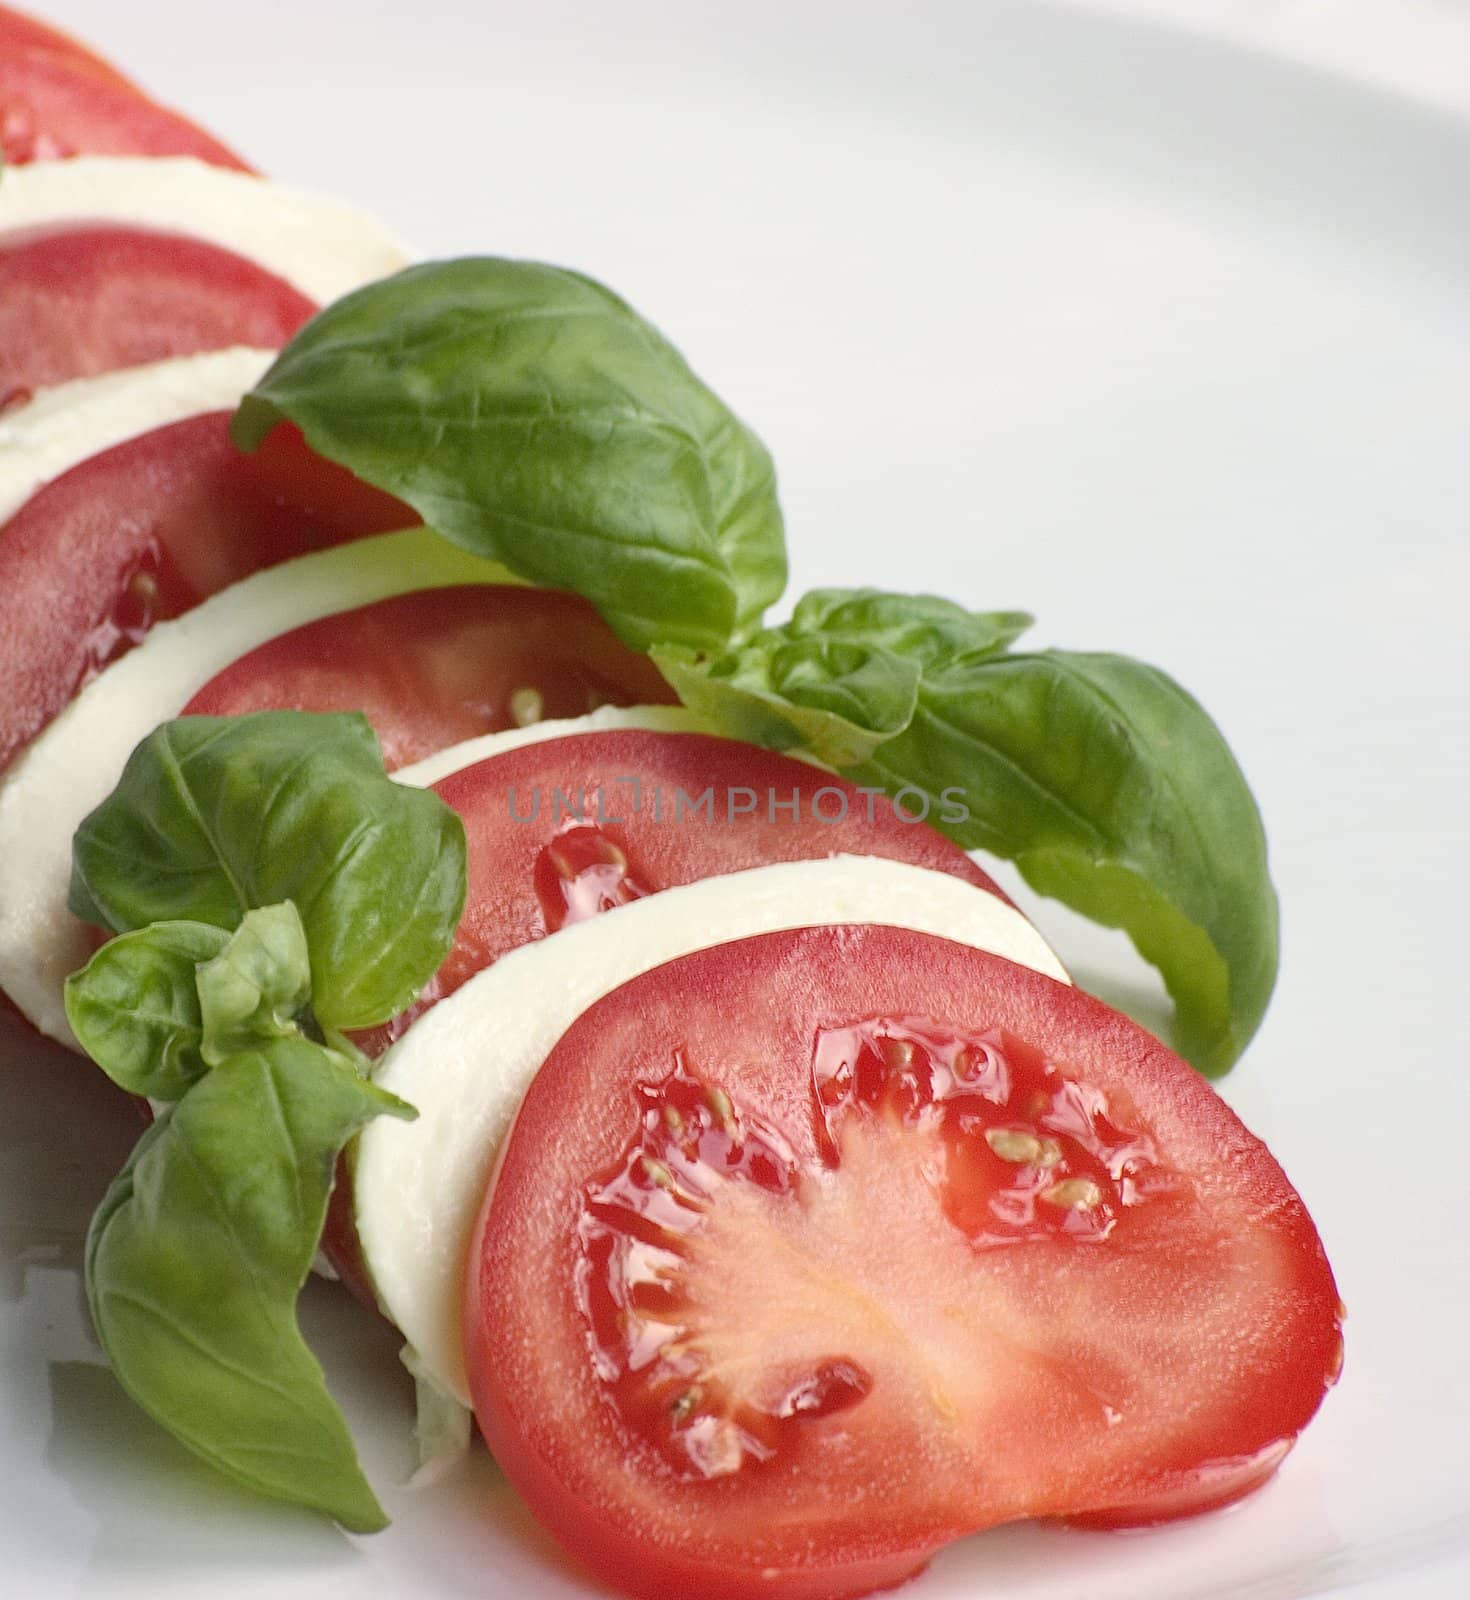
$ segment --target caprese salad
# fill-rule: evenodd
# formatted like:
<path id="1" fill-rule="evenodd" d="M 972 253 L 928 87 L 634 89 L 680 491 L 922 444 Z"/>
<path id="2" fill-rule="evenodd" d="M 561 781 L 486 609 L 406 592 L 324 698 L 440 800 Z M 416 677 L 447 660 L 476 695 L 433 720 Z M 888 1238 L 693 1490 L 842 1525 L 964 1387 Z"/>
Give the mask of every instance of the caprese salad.
<path id="1" fill-rule="evenodd" d="M 486 257 L 411 266 L 377 224 L 272 184 L 69 37 L 0 9 L 0 989 L 29 1024 L 82 1052 L 149 1109 L 149 1124 L 92 1222 L 85 1277 L 97 1334 L 123 1387 L 200 1457 L 239 1482 L 368 1533 L 386 1521 L 294 1311 L 314 1259 L 402 1332 L 426 1464 L 442 1467 L 478 1429 L 538 1518 L 605 1581 L 635 1596 L 841 1597 L 901 1581 L 950 1540 L 1020 1517 L 1133 1527 L 1229 1503 L 1274 1472 L 1340 1370 L 1342 1309 L 1316 1229 L 1280 1168 L 1205 1080 L 1229 1069 L 1260 1023 L 1276 974 L 1276 911 L 1258 810 L 1218 728 L 1167 675 L 1123 656 L 1015 648 L 1031 618 L 896 592 L 820 589 L 770 624 L 787 572 L 771 458 L 653 327 L 603 286 L 566 269 Z M 970 850 L 1011 859 L 1028 885 L 1129 933 L 1174 997 L 1178 1053 L 1080 989 Z"/>

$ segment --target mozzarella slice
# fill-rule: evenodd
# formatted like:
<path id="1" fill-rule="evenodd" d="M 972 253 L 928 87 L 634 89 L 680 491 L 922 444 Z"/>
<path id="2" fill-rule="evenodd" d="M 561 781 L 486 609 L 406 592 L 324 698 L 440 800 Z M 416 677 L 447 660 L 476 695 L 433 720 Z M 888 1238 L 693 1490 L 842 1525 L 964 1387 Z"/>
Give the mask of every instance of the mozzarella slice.
<path id="1" fill-rule="evenodd" d="M 684 707 L 656 706 L 613 707 L 607 705 L 581 717 L 546 720 L 522 727 L 485 735 L 444 748 L 418 762 L 402 767 L 393 775 L 398 782 L 415 787 L 429 787 L 449 774 L 522 747 L 552 739 L 621 730 L 636 730 L 678 733 L 711 731 L 709 724 Z"/>
<path id="2" fill-rule="evenodd" d="M 0 411 L 0 528 L 43 486 L 96 454 L 152 430 L 197 415 L 234 408 L 270 365 L 276 353 L 242 346 L 126 368 L 100 376 L 77 379 L 42 390 L 26 403 Z"/>
<path id="3" fill-rule="evenodd" d="M 406 265 L 407 255 L 380 223 L 336 201 L 290 189 L 254 175 L 212 166 L 188 157 L 86 156 L 8 168 L 0 185 L 0 232 L 44 228 L 79 222 L 110 222 L 181 234 L 210 242 L 250 259 L 322 305 Z"/>
<path id="4" fill-rule="evenodd" d="M 660 892 L 511 952 L 422 1016 L 380 1061 L 376 1082 L 418 1108 L 413 1123 L 378 1118 L 358 1138 L 353 1179 L 358 1238 L 381 1304 L 438 1385 L 469 1404 L 461 1331 L 462 1288 L 472 1234 L 498 1149 L 530 1081 L 563 1032 L 594 1002 L 640 974 L 692 951 L 767 932 L 838 923 L 882 924 L 933 934 L 1000 955 L 1064 982 L 1069 981 L 1057 958 L 1023 915 L 998 897 L 948 874 L 879 858 L 841 856 L 749 869 Z"/>
<path id="5" fill-rule="evenodd" d="M 150 632 L 144 642 L 90 682 L 0 779 L 0 859 L 5 865 L 5 892 L 0 904 L 0 987 L 41 1032 L 76 1048 L 62 1005 L 63 979 L 87 960 L 91 950 L 84 926 L 67 911 L 72 837 L 81 821 L 111 792 L 133 747 L 160 723 L 176 715 L 211 678 L 256 646 L 305 623 L 405 592 L 467 583 L 515 581 L 502 567 L 466 553 L 423 528 L 383 535 L 307 555 L 250 576 Z"/>

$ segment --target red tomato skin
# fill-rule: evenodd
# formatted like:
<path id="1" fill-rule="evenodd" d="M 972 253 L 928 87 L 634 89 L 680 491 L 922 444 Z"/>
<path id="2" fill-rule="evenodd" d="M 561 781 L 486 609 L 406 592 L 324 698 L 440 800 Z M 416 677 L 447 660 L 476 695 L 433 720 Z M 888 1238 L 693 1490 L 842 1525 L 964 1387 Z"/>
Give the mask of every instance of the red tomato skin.
<path id="1" fill-rule="evenodd" d="M 0 406 L 46 386 L 126 367 L 238 345 L 278 349 L 313 315 L 315 305 L 283 280 L 240 255 L 202 241 L 142 229 L 104 225 L 81 225 L 0 236 Z"/>
<path id="2" fill-rule="evenodd" d="M 939 1546 L 962 1534 L 1021 1517 L 1065 1518 L 1092 1525 L 1133 1525 L 1225 1503 L 1265 1480 L 1335 1380 L 1341 1364 L 1340 1301 L 1311 1218 L 1273 1159 L 1201 1077 L 1140 1028 L 1087 995 L 977 951 L 898 930 L 865 926 L 767 935 L 691 955 L 633 981 L 587 1011 L 558 1042 L 524 1099 L 484 1202 L 466 1280 L 465 1337 L 477 1420 L 498 1462 L 544 1524 L 599 1576 L 633 1595 L 845 1597 L 918 1570 Z M 1126 1257 L 1138 1306 L 1174 1305 L 1167 1291 L 1211 1282 L 1214 1225 L 1272 1267 L 1272 1283 L 1257 1289 L 1222 1273 L 1219 1305 L 1190 1322 L 1202 1335 L 1197 1367 L 1218 1390 L 1180 1393 L 1178 1417 L 1132 1436 L 1147 1454 L 1071 1458 L 1057 1437 L 1002 1437 L 995 1448 L 1016 1450 L 1019 1487 L 988 1504 L 986 1485 L 952 1477 L 916 1485 L 894 1470 L 904 1454 L 862 1452 L 863 1410 L 850 1413 L 842 1448 L 872 1475 L 864 1482 L 830 1483 L 816 1454 L 769 1480 L 689 1482 L 665 1475 L 628 1432 L 594 1372 L 571 1288 L 579 1266 L 573 1226 L 588 1176 L 616 1167 L 628 1139 L 631 1085 L 675 1045 L 812 1160 L 816 1151 L 809 1081 L 779 1063 L 808 1060 L 813 1021 L 917 1010 L 965 1027 L 1001 1026 L 1126 1107 L 1130 1125 L 1149 1129 L 1192 1186 L 1200 1225 L 1147 1215 Z M 824 1485 L 826 1521 L 807 1521 L 785 1550 L 781 1528 L 814 1483 Z M 843 1487 L 869 1514 L 843 1516 Z M 1025 1258 L 1006 1256 L 1000 1266 L 1024 1272 Z"/>
<path id="3" fill-rule="evenodd" d="M 184 714 L 233 715 L 262 709 L 361 710 L 375 726 L 390 771 L 458 742 L 516 726 L 509 699 L 516 688 L 533 687 L 541 693 L 547 717 L 577 716 L 600 704 L 669 703 L 673 693 L 649 660 L 622 645 L 588 602 L 567 592 L 509 585 L 475 584 L 406 593 L 310 623 L 269 641 L 235 662 L 192 697 Z"/>
<path id="4" fill-rule="evenodd" d="M 653 893 L 715 875 L 773 863 L 847 853 L 875 855 L 951 874 L 1006 900 L 1000 888 L 958 846 L 922 823 L 902 822 L 884 797 L 874 797 L 874 822 L 867 823 L 865 803 L 847 781 L 775 752 L 715 736 L 626 729 L 541 741 L 451 773 L 432 787 L 464 821 L 468 845 L 467 898 L 453 948 L 420 1003 L 390 1024 L 356 1033 L 353 1041 L 372 1057 L 380 1054 L 420 1015 L 507 952 L 553 932 L 537 889 L 537 869 L 549 845 L 567 831 L 556 822 L 549 797 L 555 788 L 585 794 L 588 815 L 594 814 L 600 787 L 607 811 L 626 811 L 620 823 L 595 830 L 623 854 L 643 893 Z M 819 787 L 835 788 L 850 798 L 848 824 L 788 823 L 789 812 L 738 815 L 734 824 L 657 821 L 653 815 L 656 786 L 671 808 L 676 788 L 694 794 L 709 786 L 721 795 L 739 786 L 787 798 L 794 787 L 808 797 Z M 350 1172 L 342 1169 L 332 1200 L 322 1246 L 342 1279 L 363 1303 L 376 1306 L 354 1224 Z M 538 790 L 547 803 L 533 824 L 513 821 L 509 797 Z M 635 813 L 622 802 L 635 776 L 648 802 Z"/>
<path id="5" fill-rule="evenodd" d="M 137 89 L 116 67 L 74 37 L 22 12 L 0 5 L 0 50 L 6 54 L 24 52 L 47 54 L 62 59 L 125 87 Z"/>
<path id="6" fill-rule="evenodd" d="M 179 614 L 251 572 L 317 548 L 412 524 L 417 520 L 405 507 L 309 452 L 294 429 L 276 429 L 255 455 L 242 455 L 228 439 L 229 413 L 219 411 L 171 424 L 89 458 L 33 495 L 0 532 L 0 772 L 98 670 L 136 644 L 154 623 Z"/>
<path id="7" fill-rule="evenodd" d="M 190 156 L 216 166 L 247 172 L 252 170 L 240 157 L 188 119 L 153 102 L 122 77 L 72 53 L 48 49 L 6 49 L 0 56 L 0 151 L 11 165 L 83 155 Z"/>
<path id="8" fill-rule="evenodd" d="M 454 947 L 436 976 L 426 1001 L 390 1026 L 368 1032 L 356 1042 L 376 1056 L 417 1016 L 509 951 L 581 918 L 575 911 L 550 923 L 545 897 L 537 891 L 549 850 L 572 834 L 590 833 L 620 856 L 638 895 L 748 868 L 846 853 L 880 856 L 957 876 L 1005 900 L 997 884 L 958 846 L 924 823 L 900 820 L 886 796 L 873 796 L 870 822 L 867 801 L 849 781 L 788 756 L 719 736 L 623 729 L 546 740 L 495 756 L 446 776 L 433 786 L 465 823 L 468 846 L 468 892 Z M 683 822 L 670 821 L 678 793 L 695 796 L 711 788 L 720 808 L 711 822 L 685 814 Z M 836 792 L 845 798 L 845 821 L 825 823 L 811 820 L 811 797 L 818 788 Z M 580 828 L 553 797 L 560 794 L 573 804 L 582 795 L 586 816 L 611 819 Z M 730 795 L 752 790 L 758 801 L 756 811 L 728 817 Z M 800 790 L 801 821 L 778 807 Z M 639 808 L 631 808 L 633 779 L 639 783 Z M 837 803 L 828 795 L 821 803 L 830 814 Z M 530 810 L 535 796 L 535 819 L 516 820 Z"/>

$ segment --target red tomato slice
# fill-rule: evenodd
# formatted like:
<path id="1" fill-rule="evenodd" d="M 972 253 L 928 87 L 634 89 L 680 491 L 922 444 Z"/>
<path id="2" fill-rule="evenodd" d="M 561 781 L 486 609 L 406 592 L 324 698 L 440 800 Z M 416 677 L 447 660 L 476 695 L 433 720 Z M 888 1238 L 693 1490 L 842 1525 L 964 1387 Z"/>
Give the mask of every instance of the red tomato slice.
<path id="1" fill-rule="evenodd" d="M 62 59 L 121 85 L 131 88 L 136 87 L 109 62 L 73 37 L 34 18 L 0 5 L 0 54 L 10 54 L 22 51 L 47 54 Z"/>
<path id="2" fill-rule="evenodd" d="M 13 164 L 85 154 L 113 155 L 192 156 L 211 164 L 246 171 L 253 170 L 224 145 L 180 115 L 154 103 L 116 73 L 101 70 L 75 54 L 46 49 L 7 48 L 0 52 L 0 153 Z"/>
<path id="3" fill-rule="evenodd" d="M 953 874 L 1002 897 L 1000 889 L 958 846 L 925 824 L 902 820 L 886 797 L 781 754 L 722 737 L 623 729 L 549 740 L 515 749 L 448 775 L 433 786 L 465 823 L 468 846 L 467 898 L 454 947 L 419 1006 L 359 1043 L 376 1055 L 418 1015 L 506 953 L 575 922 L 661 890 L 757 866 L 847 853 L 879 856 Z"/>
<path id="4" fill-rule="evenodd" d="M 275 429 L 257 454 L 244 456 L 228 440 L 228 412 L 202 415 L 149 432 L 84 461 L 33 496 L 0 532 L 0 772 L 92 676 L 139 641 L 156 622 L 174 616 L 250 572 L 315 548 L 415 523 L 408 509 L 308 451 L 295 430 Z"/>
<path id="5" fill-rule="evenodd" d="M 1000 959 L 931 936 L 872 926 L 776 933 L 695 953 L 628 983 L 585 1012 L 558 1044 L 529 1089 L 483 1209 L 467 1281 L 466 1338 L 477 1417 L 499 1464 L 556 1537 L 604 1578 L 640 1597 L 844 1597 L 911 1576 L 943 1542 L 991 1525 L 1028 1516 L 1148 1520 L 1235 1499 L 1278 1463 L 1340 1369 L 1340 1304 L 1312 1221 L 1275 1161 L 1198 1074 L 1134 1024 L 1093 998 Z"/>
<path id="6" fill-rule="evenodd" d="M 462 817 L 468 846 L 466 901 L 453 948 L 418 1003 L 386 1026 L 353 1035 L 360 1048 L 376 1057 L 424 1012 L 509 951 L 648 894 L 751 867 L 849 853 L 883 857 L 951 874 L 1009 901 L 996 884 L 962 849 L 924 823 L 903 821 L 886 798 L 789 757 L 738 741 L 697 734 L 622 729 L 547 740 L 504 753 L 447 775 L 432 787 Z M 342 1170 L 330 1207 L 322 1246 L 344 1282 L 365 1305 L 377 1306 L 354 1230 L 350 1164 Z"/>
<path id="7" fill-rule="evenodd" d="M 378 734 L 390 770 L 469 738 L 516 726 L 511 698 L 519 691 L 533 691 L 544 717 L 573 717 L 603 704 L 670 703 L 673 693 L 649 660 L 622 645 L 588 602 L 570 593 L 517 586 L 471 585 L 407 593 L 313 622 L 273 639 L 245 656 L 205 685 L 188 704 L 183 714 L 232 715 L 267 709 L 365 712 Z"/>
<path id="8" fill-rule="evenodd" d="M 238 345 L 267 349 L 281 348 L 316 308 L 288 283 L 245 258 L 206 242 L 141 229 L 101 225 L 74 227 L 0 238 L 0 407 L 35 389 L 128 366 Z"/>

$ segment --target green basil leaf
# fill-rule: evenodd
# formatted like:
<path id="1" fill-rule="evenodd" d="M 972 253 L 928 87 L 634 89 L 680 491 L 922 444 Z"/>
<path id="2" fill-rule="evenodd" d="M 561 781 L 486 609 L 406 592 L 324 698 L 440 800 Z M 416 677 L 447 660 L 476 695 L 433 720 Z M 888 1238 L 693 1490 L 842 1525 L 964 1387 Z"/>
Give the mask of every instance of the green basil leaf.
<path id="1" fill-rule="evenodd" d="M 409 1005 L 450 949 L 465 895 L 465 841 L 461 821 L 432 791 L 407 788 L 387 778 L 372 728 L 361 715 L 279 711 L 228 718 L 182 718 L 160 727 L 135 749 L 114 792 L 82 824 L 74 840 L 70 907 L 82 918 L 118 932 L 185 917 L 233 931 L 248 911 L 292 900 L 300 914 L 311 953 L 312 1007 L 322 1026 L 346 1030 L 380 1023 Z"/>
<path id="2" fill-rule="evenodd" d="M 1164 673 L 1122 656 L 1048 651 L 986 659 L 925 674 L 913 721 L 850 777 L 889 789 L 917 788 L 936 805 L 946 787 L 962 791 L 964 821 L 934 821 L 967 847 L 981 847 L 1016 863 L 1027 883 L 1105 925 L 1125 929 L 1143 956 L 1159 969 L 1175 1005 L 1175 1044 L 1194 1065 L 1212 1077 L 1228 1070 L 1258 1028 L 1274 986 L 1278 953 L 1278 915 L 1260 816 L 1243 776 L 1221 733 L 1198 703 Z"/>
<path id="3" fill-rule="evenodd" d="M 242 404 L 231 430 L 240 447 L 252 450 L 283 418 L 297 424 L 314 450 L 409 504 L 441 535 L 535 583 L 576 591 L 593 602 L 624 642 L 642 650 L 657 642 L 713 650 L 749 630 L 786 583 L 784 536 L 772 464 L 762 444 L 692 372 L 673 346 L 608 289 L 576 273 L 535 263 L 481 257 L 421 265 L 352 293 L 321 312 L 301 331 Z"/>
<path id="4" fill-rule="evenodd" d="M 689 651 L 660 646 L 651 652 L 655 663 L 688 708 L 726 728 L 734 736 L 778 750 L 802 748 L 831 766 L 848 766 L 868 758 L 881 742 L 906 726 L 914 713 L 920 666 L 888 650 L 840 640 L 785 637 L 779 629 L 761 633 L 740 651 L 708 661 Z"/>
<path id="5" fill-rule="evenodd" d="M 257 1492 L 321 1509 L 354 1532 L 379 1530 L 387 1521 L 362 1473 L 347 1427 L 297 1326 L 294 1307 L 322 1230 L 337 1155 L 350 1137 L 375 1115 L 412 1116 L 412 1109 L 357 1077 L 348 1064 L 308 1040 L 282 1040 L 227 1060 L 207 1074 L 145 1134 L 93 1218 L 85 1253 L 87 1293 L 98 1336 L 122 1385 L 147 1412 L 208 1463 Z"/>
<path id="6" fill-rule="evenodd" d="M 273 1038 L 300 1037 L 298 1019 L 311 1001 L 311 971 L 306 934 L 294 904 L 288 903 L 249 911 L 218 954 L 198 968 L 197 983 L 202 1022 L 201 1054 L 210 1065 L 218 1065 L 228 1056 L 257 1047 Z"/>
<path id="7" fill-rule="evenodd" d="M 907 595 L 869 589 L 825 589 L 810 592 L 799 601 L 784 631 L 798 637 L 809 635 L 880 646 L 925 669 L 957 666 L 1002 653 L 1033 624 L 1034 618 L 1026 612 L 971 612 L 954 602 L 931 595 Z"/>
<path id="8" fill-rule="evenodd" d="M 653 657 L 686 704 L 734 734 L 777 748 L 801 747 L 860 782 L 878 784 L 966 846 L 983 848 L 1016 862 L 1028 883 L 1106 925 L 1123 928 L 1161 973 L 1175 1003 L 1176 1044 L 1204 1073 L 1220 1074 L 1234 1062 L 1258 1026 L 1273 988 L 1277 962 L 1277 908 L 1258 810 L 1224 738 L 1199 705 L 1162 672 L 1120 656 L 1060 653 L 1012 654 L 1008 648 L 1032 620 L 1022 612 L 973 613 L 942 599 L 865 590 L 820 590 L 803 597 L 787 624 L 761 632 L 738 649 L 715 657 L 657 649 Z"/>
<path id="9" fill-rule="evenodd" d="M 125 933 L 104 945 L 81 970 L 66 980 L 65 1001 L 69 1023 L 86 1053 L 117 1083 L 130 1093 L 166 1101 L 177 1100 L 209 1068 L 202 1051 L 203 1025 L 195 973 L 200 963 L 213 959 L 225 946 L 229 936 L 217 926 L 191 921 L 160 921 L 140 930 Z"/>
<path id="10" fill-rule="evenodd" d="M 777 749 L 801 748 L 838 769 L 860 763 L 912 721 L 923 674 L 934 667 L 983 659 L 1002 652 L 1033 620 L 1025 613 L 970 613 L 952 602 L 928 595 L 906 596 L 871 590 L 827 589 L 805 595 L 787 624 L 761 631 L 740 648 L 714 657 L 672 647 L 655 647 L 652 657 L 685 705 L 742 738 Z"/>

